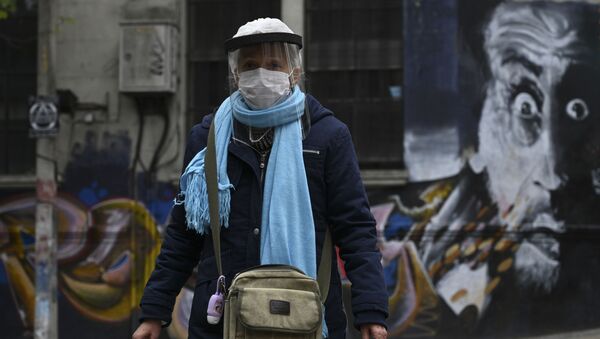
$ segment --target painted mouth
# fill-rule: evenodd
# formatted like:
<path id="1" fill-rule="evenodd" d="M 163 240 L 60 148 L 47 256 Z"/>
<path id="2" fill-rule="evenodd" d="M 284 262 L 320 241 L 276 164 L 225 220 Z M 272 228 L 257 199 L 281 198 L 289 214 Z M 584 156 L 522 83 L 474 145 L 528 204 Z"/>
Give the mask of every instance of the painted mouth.
<path id="1" fill-rule="evenodd" d="M 560 253 L 560 244 L 558 239 L 565 231 L 564 222 L 558 221 L 549 213 L 539 213 L 536 217 L 533 223 L 527 224 L 522 231 L 523 241 L 526 241 L 538 249 L 549 258 L 554 260 L 558 260 Z"/>
<path id="2" fill-rule="evenodd" d="M 549 258 L 554 260 L 558 260 L 560 253 L 560 246 L 559 242 L 557 238 L 560 234 L 548 228 L 541 227 L 531 231 L 527 232 L 522 240 L 525 240 L 531 244 L 536 247 L 545 255 Z"/>

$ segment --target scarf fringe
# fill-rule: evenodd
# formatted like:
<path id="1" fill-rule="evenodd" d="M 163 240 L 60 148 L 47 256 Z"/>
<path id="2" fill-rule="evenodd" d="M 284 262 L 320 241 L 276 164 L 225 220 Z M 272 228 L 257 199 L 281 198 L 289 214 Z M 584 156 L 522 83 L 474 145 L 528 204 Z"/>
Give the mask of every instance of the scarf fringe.
<path id="1" fill-rule="evenodd" d="M 208 201 L 208 195 L 206 182 L 204 173 L 191 173 L 187 178 L 186 186 L 185 205 L 187 224 L 188 229 L 194 230 L 201 235 L 207 234 L 210 229 L 210 215 Z M 228 227 L 230 208 L 231 195 L 229 190 L 233 185 L 219 185 L 219 204 L 220 224 L 226 228 Z"/>

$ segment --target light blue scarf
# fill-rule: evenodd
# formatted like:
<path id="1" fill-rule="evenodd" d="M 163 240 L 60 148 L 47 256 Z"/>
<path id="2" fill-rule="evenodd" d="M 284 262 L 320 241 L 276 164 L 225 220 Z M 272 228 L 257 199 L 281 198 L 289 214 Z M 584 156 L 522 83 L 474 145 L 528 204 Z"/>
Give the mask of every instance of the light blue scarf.
<path id="1" fill-rule="evenodd" d="M 219 212 L 221 225 L 228 227 L 230 208 L 230 189 L 234 188 L 227 175 L 227 156 L 228 146 L 232 133 L 233 117 L 245 125 L 262 128 L 275 126 L 273 143 L 266 172 L 263 197 L 260 256 L 261 264 L 285 264 L 295 266 L 303 271 L 309 276 L 316 279 L 316 258 L 315 231 L 307 180 L 302 153 L 302 134 L 299 116 L 304 113 L 305 95 L 297 86 L 285 100 L 267 109 L 255 110 L 248 108 L 239 92 L 235 92 L 221 104 L 215 116 L 215 135 L 219 199 L 220 205 Z M 204 164 L 206 148 L 196 154 L 184 171 L 180 181 L 181 190 L 185 195 L 185 204 L 187 227 L 205 235 L 210 229 L 210 222 Z M 323 336 L 327 337 L 327 328 L 323 321 Z"/>

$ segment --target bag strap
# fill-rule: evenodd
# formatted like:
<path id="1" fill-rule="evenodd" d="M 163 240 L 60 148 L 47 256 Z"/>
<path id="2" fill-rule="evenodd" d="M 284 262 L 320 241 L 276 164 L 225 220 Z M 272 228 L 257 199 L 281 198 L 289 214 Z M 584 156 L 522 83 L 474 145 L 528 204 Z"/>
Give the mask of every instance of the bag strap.
<path id="1" fill-rule="evenodd" d="M 210 126 L 205 157 L 205 171 L 209 208 L 209 212 L 213 245 L 219 277 L 223 275 L 220 246 L 220 224 L 218 192 L 218 184 L 216 160 L 215 133 L 214 118 Z"/>
<path id="2" fill-rule="evenodd" d="M 223 275 L 221 259 L 220 242 L 220 224 L 218 192 L 217 164 L 216 157 L 214 117 L 209 130 L 205 158 L 205 171 L 209 206 L 209 210 L 213 247 L 219 276 Z M 329 227 L 327 227 L 325 237 L 322 253 L 317 275 L 317 281 L 321 295 L 321 302 L 325 303 L 329 291 L 331 272 L 332 250 L 332 242 Z"/>

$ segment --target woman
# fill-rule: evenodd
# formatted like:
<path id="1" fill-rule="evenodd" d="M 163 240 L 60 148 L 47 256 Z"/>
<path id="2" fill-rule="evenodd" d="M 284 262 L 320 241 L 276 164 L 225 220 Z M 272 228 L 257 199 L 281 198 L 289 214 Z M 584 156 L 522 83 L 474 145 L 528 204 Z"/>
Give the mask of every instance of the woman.
<path id="1" fill-rule="evenodd" d="M 221 219 L 221 253 L 226 281 L 230 282 L 236 273 L 259 264 L 279 263 L 293 265 L 315 278 L 326 228 L 330 228 L 334 244 L 339 247 L 347 274 L 352 283 L 352 306 L 356 327 L 361 329 L 364 338 L 386 338 L 387 298 L 376 240 L 375 222 L 370 212 L 348 129 L 314 98 L 303 91 L 300 50 L 303 40 L 278 19 L 265 18 L 252 21 L 240 27 L 236 35 L 225 43 L 228 54 L 232 93 L 221 105 L 215 116 L 217 165 Z M 161 327 L 169 324 L 176 296 L 198 263 L 198 274 L 189 326 L 189 338 L 222 338 L 223 324 L 210 325 L 207 320 L 207 308 L 210 296 L 215 292 L 218 277 L 209 228 L 204 173 L 204 154 L 208 132 L 213 116 L 209 115 L 191 131 L 185 155 L 186 168 L 180 182 L 185 199 L 176 203 L 154 271 L 147 284 L 141 303 L 141 324 L 133 338 L 157 338 Z M 342 289 L 336 261 L 333 255 L 330 290 L 325 306 L 326 337 L 345 338 L 346 319 L 342 304 Z"/>

